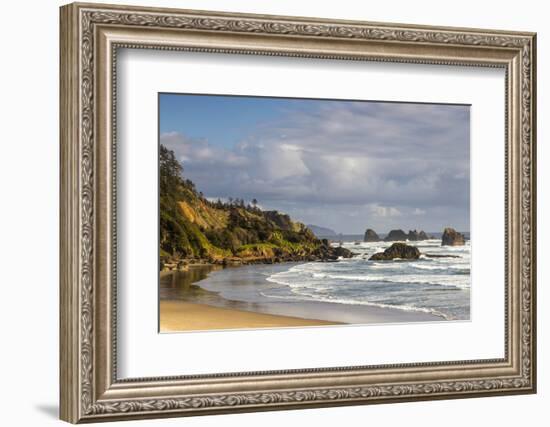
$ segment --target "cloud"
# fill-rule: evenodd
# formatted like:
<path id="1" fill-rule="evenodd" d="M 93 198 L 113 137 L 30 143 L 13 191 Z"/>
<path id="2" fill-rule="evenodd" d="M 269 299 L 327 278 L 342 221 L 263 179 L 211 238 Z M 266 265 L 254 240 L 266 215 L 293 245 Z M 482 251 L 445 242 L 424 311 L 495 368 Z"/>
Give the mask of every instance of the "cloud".
<path id="1" fill-rule="evenodd" d="M 423 227 L 435 232 L 442 223 L 455 224 L 457 228 L 469 229 L 469 108 L 464 106 L 355 102 L 325 102 L 315 109 L 288 110 L 280 117 L 253 127 L 232 147 L 203 139 L 193 139 L 176 132 L 162 133 L 160 142 L 174 151 L 184 167 L 184 175 L 192 180 L 206 196 L 216 198 L 238 197 L 248 199 L 257 198 L 264 206 L 287 211 L 308 223 L 330 226 L 338 231 L 362 230 L 366 222 L 376 217 L 380 227 L 389 228 L 398 217 L 403 227 L 420 228 L 415 222 L 423 217 Z M 325 212 L 321 217 L 309 211 L 312 206 Z M 348 208 L 350 221 L 342 210 L 343 205 Z M 437 219 L 438 215 L 449 217 Z"/>
<path id="2" fill-rule="evenodd" d="M 402 216 L 402 212 L 398 209 L 394 207 L 388 206 L 383 206 L 376 204 L 372 204 L 370 205 L 369 206 L 369 212 L 373 215 L 377 217 L 397 217 Z"/>

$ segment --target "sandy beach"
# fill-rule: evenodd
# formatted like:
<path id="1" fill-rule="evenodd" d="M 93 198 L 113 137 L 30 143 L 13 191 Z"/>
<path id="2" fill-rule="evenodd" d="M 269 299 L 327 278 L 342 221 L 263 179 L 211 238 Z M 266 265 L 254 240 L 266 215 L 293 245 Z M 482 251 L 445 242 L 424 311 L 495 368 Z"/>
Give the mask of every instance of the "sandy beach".
<path id="1" fill-rule="evenodd" d="M 402 310 L 394 308 L 337 303 L 289 298 L 275 298 L 265 295 L 270 294 L 276 295 L 282 288 L 265 279 L 276 272 L 285 271 L 300 263 L 286 263 L 274 265 L 254 265 L 222 269 L 209 265 L 192 266 L 186 272 L 173 272 L 161 276 L 160 293 L 160 332 L 167 332 L 201 330 L 270 328 L 279 327 L 296 327 L 353 324 L 371 324 L 441 321 L 445 319 L 430 313 Z"/>
<path id="2" fill-rule="evenodd" d="M 170 300 L 160 300 L 160 332 L 167 332 L 201 330 L 231 329 L 278 327 L 318 326 L 339 324 L 336 322 L 318 320 L 251 312 L 229 308 L 224 308 L 182 301 Z"/>

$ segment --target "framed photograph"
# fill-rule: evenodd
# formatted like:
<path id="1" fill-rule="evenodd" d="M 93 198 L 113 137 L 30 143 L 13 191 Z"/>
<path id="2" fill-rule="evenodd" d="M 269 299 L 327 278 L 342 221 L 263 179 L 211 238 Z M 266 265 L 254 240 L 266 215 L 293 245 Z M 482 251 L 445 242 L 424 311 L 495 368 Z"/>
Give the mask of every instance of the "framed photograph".
<path id="1" fill-rule="evenodd" d="M 89 4 L 73 4 L 61 7 L 61 217 L 60 350 L 61 418 L 72 423 L 191 415 L 530 393 L 536 392 L 536 311 L 535 34 L 529 33 Z"/>
<path id="2" fill-rule="evenodd" d="M 160 332 L 367 324 L 470 320 L 471 287 L 470 200 L 470 105 L 219 95 L 159 93 L 160 294 Z M 458 232 L 444 224 L 451 224 L 466 232 Z M 380 234 L 366 225 L 386 231 Z"/>

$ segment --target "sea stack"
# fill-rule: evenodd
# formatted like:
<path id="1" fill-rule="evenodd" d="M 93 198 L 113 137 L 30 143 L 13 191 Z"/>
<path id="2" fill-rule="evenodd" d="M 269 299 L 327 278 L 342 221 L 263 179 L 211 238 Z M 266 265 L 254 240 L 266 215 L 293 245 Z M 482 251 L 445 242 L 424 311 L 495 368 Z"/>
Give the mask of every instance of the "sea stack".
<path id="1" fill-rule="evenodd" d="M 408 236 L 403 230 L 399 229 L 394 229 L 396 230 L 391 230 L 384 240 L 384 241 L 388 242 L 395 241 L 406 241 L 408 238 Z"/>
<path id="2" fill-rule="evenodd" d="M 380 239 L 377 233 L 373 230 L 369 228 L 370 229 L 367 229 L 364 235 L 364 242 L 376 242 L 380 241 Z"/>
<path id="3" fill-rule="evenodd" d="M 388 248 L 384 252 L 376 253 L 369 258 L 369 260 L 380 261 L 392 260 L 396 258 L 407 260 L 413 259 L 417 259 L 420 257 L 420 253 L 419 249 L 413 246 L 408 245 L 404 243 L 394 243 Z"/>
<path id="4" fill-rule="evenodd" d="M 419 232 L 416 230 L 409 230 L 407 237 L 409 241 L 415 241 L 428 240 L 429 238 L 427 234 L 422 230 Z"/>
<path id="5" fill-rule="evenodd" d="M 448 227 L 449 228 L 445 228 L 442 237 L 442 246 L 460 246 L 465 244 L 465 240 L 464 235 L 458 232 L 452 228 Z"/>

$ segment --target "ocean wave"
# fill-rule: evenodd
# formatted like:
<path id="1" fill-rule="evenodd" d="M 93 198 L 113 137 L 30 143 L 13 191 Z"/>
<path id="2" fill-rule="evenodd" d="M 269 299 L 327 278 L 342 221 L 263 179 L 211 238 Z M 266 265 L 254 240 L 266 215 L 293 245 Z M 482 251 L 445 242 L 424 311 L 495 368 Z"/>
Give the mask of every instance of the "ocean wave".
<path id="1" fill-rule="evenodd" d="M 450 272 L 458 271 L 465 271 L 470 272 L 470 264 L 440 264 L 418 263 L 410 263 L 410 267 L 423 270 L 437 271 L 441 271 L 445 272 L 450 270 Z"/>
<path id="2" fill-rule="evenodd" d="M 457 275 L 421 275 L 407 274 L 391 276 L 383 275 L 361 274 L 362 275 L 352 274 L 315 273 L 308 276 L 302 276 L 294 274 L 290 274 L 286 272 L 277 273 L 267 278 L 268 281 L 292 287 L 310 287 L 320 284 L 313 282 L 307 279 L 322 279 L 352 281 L 363 282 L 377 282 L 403 284 L 419 284 L 441 286 L 448 286 L 462 288 L 470 288 L 470 281 L 457 279 Z"/>
<path id="3" fill-rule="evenodd" d="M 288 270 L 275 273 L 265 278 L 270 286 L 264 290 L 266 297 L 293 300 L 304 300 L 355 305 L 366 305 L 410 311 L 415 311 L 433 314 L 447 319 L 460 318 L 469 310 L 470 292 L 470 245 L 459 247 L 442 247 L 439 240 L 432 241 L 413 242 L 422 252 L 441 255 L 458 255 L 460 258 L 431 258 L 423 256 L 416 260 L 397 260 L 393 262 L 367 260 L 373 253 L 382 251 L 390 245 L 382 242 L 350 245 L 350 249 L 358 254 L 352 258 L 343 259 L 333 263 L 309 262 L 289 266 Z"/>
<path id="4" fill-rule="evenodd" d="M 358 300 L 342 298 L 324 297 L 320 295 L 316 295 L 306 294 L 303 300 L 306 301 L 312 300 L 320 302 L 332 303 L 350 305 L 354 305 L 371 306 L 381 308 L 394 309 L 411 312 L 418 312 L 435 315 L 436 316 L 441 317 L 446 320 L 454 320 L 453 317 L 438 310 L 430 308 L 413 306 L 404 304 L 392 304 L 373 302 L 365 300 Z M 262 292 L 262 295 L 266 297 L 292 300 L 296 300 L 296 296 L 273 295 L 269 295 Z"/>
<path id="5" fill-rule="evenodd" d="M 432 271 L 435 270 L 439 270 L 446 269 L 446 267 L 439 265 L 435 265 L 416 263 L 412 263 L 414 264 L 410 264 L 410 266 L 419 269 L 428 270 Z"/>

